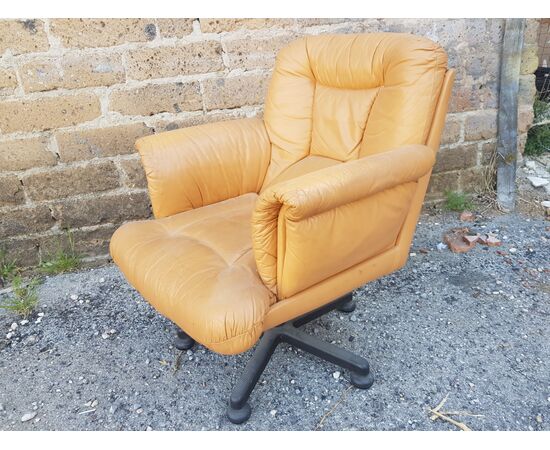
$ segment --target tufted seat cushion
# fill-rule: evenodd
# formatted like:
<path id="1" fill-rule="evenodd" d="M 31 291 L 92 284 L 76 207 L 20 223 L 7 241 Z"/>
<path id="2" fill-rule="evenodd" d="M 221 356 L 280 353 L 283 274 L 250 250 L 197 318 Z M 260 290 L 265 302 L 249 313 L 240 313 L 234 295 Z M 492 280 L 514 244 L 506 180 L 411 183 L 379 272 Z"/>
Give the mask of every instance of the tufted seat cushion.
<path id="1" fill-rule="evenodd" d="M 251 246 L 251 216 L 257 195 L 252 193 L 157 220 L 130 222 L 117 229 L 111 241 L 111 252 L 113 259 L 133 286 L 162 314 L 169 318 L 196 340 L 218 353 L 229 354 L 251 347 L 261 335 L 264 316 L 276 298 L 259 278 Z"/>

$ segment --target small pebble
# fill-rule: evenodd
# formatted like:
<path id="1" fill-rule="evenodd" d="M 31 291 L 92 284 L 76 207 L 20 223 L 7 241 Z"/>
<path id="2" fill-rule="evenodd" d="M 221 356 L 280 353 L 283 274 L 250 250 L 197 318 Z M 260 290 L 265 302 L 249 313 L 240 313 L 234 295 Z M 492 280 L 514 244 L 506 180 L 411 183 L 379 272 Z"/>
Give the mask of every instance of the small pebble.
<path id="1" fill-rule="evenodd" d="M 341 372 L 337 371 L 332 374 L 332 375 L 334 379 L 339 379 L 340 375 L 340 373 Z"/>
<path id="2" fill-rule="evenodd" d="M 38 341 L 38 337 L 35 335 L 30 335 L 24 340 L 24 344 L 27 345 L 31 345 L 37 342 Z"/>
<path id="3" fill-rule="evenodd" d="M 277 414 L 277 410 L 274 409 L 270 411 L 270 413 L 273 417 L 274 416 Z"/>
<path id="4" fill-rule="evenodd" d="M 74 294 L 71 294 L 73 295 L 70 295 L 70 299 L 74 301 L 78 299 L 78 295 Z"/>
<path id="5" fill-rule="evenodd" d="M 10 329 L 11 331 L 15 331 L 18 327 L 17 323 L 15 322 L 11 324 Z"/>
<path id="6" fill-rule="evenodd" d="M 22 416 L 21 421 L 22 422 L 27 422 L 35 418 L 37 414 L 37 412 L 35 411 L 33 412 L 27 413 Z"/>
<path id="7" fill-rule="evenodd" d="M 25 319 L 20 321 L 20 325 L 25 325 L 29 323 L 29 321 Z"/>

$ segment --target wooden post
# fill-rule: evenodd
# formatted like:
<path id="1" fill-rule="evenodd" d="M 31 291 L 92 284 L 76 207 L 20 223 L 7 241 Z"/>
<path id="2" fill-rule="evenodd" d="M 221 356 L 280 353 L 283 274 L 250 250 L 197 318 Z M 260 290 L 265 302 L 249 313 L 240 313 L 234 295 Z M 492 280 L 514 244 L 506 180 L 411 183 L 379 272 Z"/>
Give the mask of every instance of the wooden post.
<path id="1" fill-rule="evenodd" d="M 508 211 L 514 210 L 516 193 L 515 185 L 517 152 L 517 125 L 519 81 L 521 57 L 523 42 L 523 36 L 525 23 L 524 19 L 506 19 L 502 49 L 498 119 L 497 168 L 497 202 L 502 209 Z"/>

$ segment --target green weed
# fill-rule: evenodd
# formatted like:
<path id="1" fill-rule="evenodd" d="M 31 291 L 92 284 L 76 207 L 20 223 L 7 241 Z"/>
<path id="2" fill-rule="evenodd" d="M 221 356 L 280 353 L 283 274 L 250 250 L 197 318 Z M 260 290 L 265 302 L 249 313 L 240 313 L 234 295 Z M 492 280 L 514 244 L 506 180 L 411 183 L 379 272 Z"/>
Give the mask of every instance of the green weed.
<path id="1" fill-rule="evenodd" d="M 473 209 L 473 204 L 469 195 L 470 194 L 454 191 L 445 191 L 445 208 L 450 211 L 456 211 L 461 212 L 467 210 Z"/>
<path id="2" fill-rule="evenodd" d="M 40 280 L 36 278 L 32 278 L 28 283 L 24 283 L 20 275 L 15 275 L 12 280 L 12 295 L 0 303 L 0 309 L 10 310 L 26 319 L 34 310 L 38 304 L 38 299 L 37 288 L 40 283 Z"/>
<path id="3" fill-rule="evenodd" d="M 49 275 L 61 274 L 75 270 L 80 266 L 81 261 L 81 257 L 75 250 L 73 234 L 69 231 L 67 233 L 67 245 L 65 246 L 60 243 L 57 250 L 53 253 L 45 256 L 40 262 L 38 268 L 40 272 Z"/>

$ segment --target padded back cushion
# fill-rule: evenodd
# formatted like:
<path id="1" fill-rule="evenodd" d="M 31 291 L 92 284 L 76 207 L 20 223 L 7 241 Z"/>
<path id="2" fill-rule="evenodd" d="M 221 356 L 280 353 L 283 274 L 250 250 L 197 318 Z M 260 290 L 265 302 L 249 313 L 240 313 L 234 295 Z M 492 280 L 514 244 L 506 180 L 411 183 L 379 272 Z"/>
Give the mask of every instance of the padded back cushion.
<path id="1" fill-rule="evenodd" d="M 308 36 L 294 42 L 279 53 L 266 101 L 264 118 L 272 146 L 272 158 L 264 184 L 264 188 L 272 183 L 294 164 L 311 154 L 344 162 L 409 144 L 425 144 L 447 67 L 447 56 L 443 49 L 428 39 L 407 34 L 389 33 L 364 34 Z"/>

